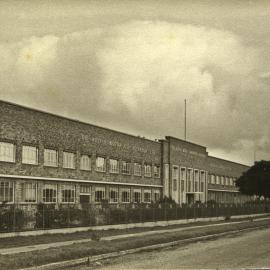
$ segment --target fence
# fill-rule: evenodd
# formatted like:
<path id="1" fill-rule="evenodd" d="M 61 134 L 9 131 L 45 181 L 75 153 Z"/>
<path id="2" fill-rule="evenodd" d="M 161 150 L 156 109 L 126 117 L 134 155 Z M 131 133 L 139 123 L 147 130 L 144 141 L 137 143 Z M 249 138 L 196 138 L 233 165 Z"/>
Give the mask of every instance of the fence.
<path id="1" fill-rule="evenodd" d="M 121 208 L 113 208 L 107 207 L 103 208 L 99 208 L 92 206 L 76 208 L 66 205 L 63 207 L 55 208 L 55 206 L 39 205 L 34 208 L 28 208 L 22 209 L 21 206 L 8 206 L 0 207 L 0 232 L 22 231 L 27 230 L 44 229 L 102 225 L 132 223 L 151 222 L 184 219 L 210 217 L 228 217 L 234 215 L 240 215 L 266 213 L 270 212 L 270 203 L 264 203 L 254 204 L 224 205 L 215 204 L 211 205 L 196 205 L 190 206 L 186 205 L 182 206 L 161 205 L 158 207 L 149 207 L 142 206 L 136 207 L 132 206 L 128 206 Z"/>

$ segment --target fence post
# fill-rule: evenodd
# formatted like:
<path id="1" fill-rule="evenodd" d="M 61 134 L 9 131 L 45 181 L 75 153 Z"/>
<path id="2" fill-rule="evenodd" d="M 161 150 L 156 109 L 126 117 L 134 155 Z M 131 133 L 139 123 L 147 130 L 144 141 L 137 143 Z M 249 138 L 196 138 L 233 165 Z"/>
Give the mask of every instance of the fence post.
<path id="1" fill-rule="evenodd" d="M 13 230 L 15 233 L 16 229 L 16 206 L 14 202 L 13 211 Z"/>

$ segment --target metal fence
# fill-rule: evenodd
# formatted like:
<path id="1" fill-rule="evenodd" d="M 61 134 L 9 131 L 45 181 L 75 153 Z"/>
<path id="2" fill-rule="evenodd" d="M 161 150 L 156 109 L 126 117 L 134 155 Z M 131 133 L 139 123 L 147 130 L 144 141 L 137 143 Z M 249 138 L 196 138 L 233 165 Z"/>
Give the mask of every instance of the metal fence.
<path id="1" fill-rule="evenodd" d="M 39 205 L 34 207 L 29 208 L 18 205 L 8 205 L 0 207 L 0 232 L 6 232 L 45 229 L 103 225 L 136 223 L 164 221 L 172 220 L 187 219 L 210 217 L 229 217 L 233 215 L 241 215 L 265 213 L 269 213 L 270 209 L 270 204 L 263 203 L 246 204 L 222 205 L 217 204 L 209 205 L 185 205 L 183 206 L 159 205 L 159 207 L 143 206 L 127 206 L 118 208 L 104 207 L 98 208 L 90 205 L 86 207 L 85 206 L 75 207 L 70 205 L 60 206 Z"/>

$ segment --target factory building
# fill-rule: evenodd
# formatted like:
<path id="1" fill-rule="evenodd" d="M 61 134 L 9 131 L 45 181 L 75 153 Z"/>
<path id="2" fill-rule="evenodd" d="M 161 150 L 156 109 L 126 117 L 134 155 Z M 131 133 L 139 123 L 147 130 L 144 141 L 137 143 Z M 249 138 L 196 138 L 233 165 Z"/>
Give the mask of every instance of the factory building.
<path id="1" fill-rule="evenodd" d="M 233 182 L 249 167 L 243 165 L 209 156 L 206 147 L 168 136 L 161 140 L 155 141 L 82 122 L 3 101 L 0 101 L 0 203 L 17 204 L 33 207 L 40 203 L 49 204 L 71 204 L 78 205 L 93 204 L 100 205 L 105 199 L 110 205 L 147 204 L 158 201 L 163 196 L 171 196 L 178 204 L 199 202 L 203 203 L 213 199 L 218 202 L 242 202 L 248 198 L 239 193 Z"/>

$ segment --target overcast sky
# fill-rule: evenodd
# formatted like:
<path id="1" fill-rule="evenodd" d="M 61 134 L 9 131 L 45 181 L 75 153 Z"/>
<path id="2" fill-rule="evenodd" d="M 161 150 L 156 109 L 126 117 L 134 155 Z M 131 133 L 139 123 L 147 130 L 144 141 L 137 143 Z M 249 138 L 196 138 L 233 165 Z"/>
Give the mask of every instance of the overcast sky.
<path id="1" fill-rule="evenodd" d="M 270 1 L 100 1 L 22 1 L 0 1 L 0 99 L 21 104 L 129 133 L 155 139 L 168 135 L 183 138 L 184 132 L 184 99 L 187 99 L 187 139 L 191 141 L 208 147 L 209 154 L 247 164 L 253 164 L 255 148 L 257 160 L 270 159 L 270 93 L 269 89 L 270 77 Z"/>

